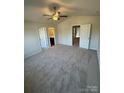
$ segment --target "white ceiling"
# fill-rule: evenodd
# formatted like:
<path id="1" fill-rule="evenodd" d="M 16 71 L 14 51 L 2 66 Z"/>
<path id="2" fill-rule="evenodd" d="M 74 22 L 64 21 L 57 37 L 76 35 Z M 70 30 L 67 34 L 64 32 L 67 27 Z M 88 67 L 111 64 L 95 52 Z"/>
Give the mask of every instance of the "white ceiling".
<path id="1" fill-rule="evenodd" d="M 24 0 L 24 17 L 26 21 L 44 22 L 51 21 L 46 18 L 48 17 L 44 17 L 43 14 L 51 14 L 51 12 L 49 8 L 50 8 L 55 5 L 56 7 L 57 5 L 58 9 L 61 13 L 62 14 L 64 14 L 70 16 L 97 16 L 101 14 L 99 14 L 100 12 L 100 0 Z"/>

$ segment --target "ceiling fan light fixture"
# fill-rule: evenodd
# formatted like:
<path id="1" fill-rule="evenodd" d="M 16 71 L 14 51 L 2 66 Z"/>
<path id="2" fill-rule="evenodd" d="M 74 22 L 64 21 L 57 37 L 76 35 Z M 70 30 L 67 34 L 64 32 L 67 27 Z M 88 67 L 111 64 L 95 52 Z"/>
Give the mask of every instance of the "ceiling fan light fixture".
<path id="1" fill-rule="evenodd" d="M 60 11 L 56 10 L 56 7 L 53 7 L 52 13 L 53 12 L 51 15 L 45 14 L 43 15 L 45 16 L 49 16 L 50 18 L 48 19 L 51 19 L 55 21 L 61 20 L 59 19 L 63 17 L 68 17 L 65 15 L 61 15 Z"/>
<path id="2" fill-rule="evenodd" d="M 55 15 L 51 18 L 56 21 L 58 20 L 58 16 L 55 16 Z"/>
<path id="3" fill-rule="evenodd" d="M 58 12 L 57 12 L 53 15 L 52 19 L 56 21 L 58 20 L 59 16 Z"/>

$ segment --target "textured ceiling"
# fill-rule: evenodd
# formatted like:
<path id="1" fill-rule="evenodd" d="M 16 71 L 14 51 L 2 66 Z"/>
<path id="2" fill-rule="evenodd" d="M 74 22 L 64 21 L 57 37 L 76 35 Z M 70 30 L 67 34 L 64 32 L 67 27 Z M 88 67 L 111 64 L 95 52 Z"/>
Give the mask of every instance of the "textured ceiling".
<path id="1" fill-rule="evenodd" d="M 24 16 L 26 21 L 44 22 L 51 21 L 46 18 L 48 17 L 44 17 L 43 14 L 49 14 L 53 13 L 51 11 L 51 7 L 56 6 L 57 6 L 58 10 L 62 13 L 60 14 L 65 14 L 69 16 L 97 16 L 101 14 L 99 14 L 100 12 L 100 0 L 24 0 Z"/>

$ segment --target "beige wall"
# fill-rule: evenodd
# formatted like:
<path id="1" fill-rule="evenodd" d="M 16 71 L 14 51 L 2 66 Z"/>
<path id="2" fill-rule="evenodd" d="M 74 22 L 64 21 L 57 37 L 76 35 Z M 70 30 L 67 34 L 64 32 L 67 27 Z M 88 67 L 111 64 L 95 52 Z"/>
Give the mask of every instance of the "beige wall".
<path id="1" fill-rule="evenodd" d="M 91 49 L 97 50 L 98 46 L 99 38 L 100 27 L 100 23 L 99 20 L 100 22 L 100 17 L 98 16 L 74 16 L 72 17 L 71 17 L 64 21 L 58 24 L 58 43 L 68 45 L 72 45 L 72 26 L 76 25 L 85 24 L 92 24 L 91 33 L 90 50 Z"/>

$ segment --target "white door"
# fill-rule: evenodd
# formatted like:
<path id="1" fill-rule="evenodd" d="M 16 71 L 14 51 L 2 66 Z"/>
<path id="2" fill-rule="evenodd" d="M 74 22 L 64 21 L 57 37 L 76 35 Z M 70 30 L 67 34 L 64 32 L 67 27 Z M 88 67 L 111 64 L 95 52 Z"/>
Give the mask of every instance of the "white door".
<path id="1" fill-rule="evenodd" d="M 48 48 L 48 40 L 47 31 L 45 27 L 43 27 L 39 29 L 40 42 L 42 48 Z"/>
<path id="2" fill-rule="evenodd" d="M 80 47 L 88 49 L 89 48 L 90 34 L 91 24 L 84 24 L 86 25 L 81 25 L 80 28 Z"/>

